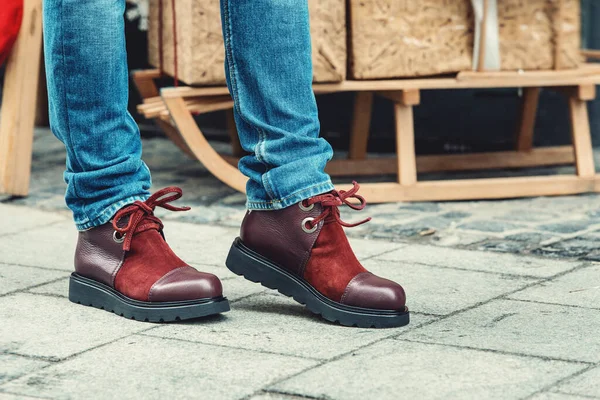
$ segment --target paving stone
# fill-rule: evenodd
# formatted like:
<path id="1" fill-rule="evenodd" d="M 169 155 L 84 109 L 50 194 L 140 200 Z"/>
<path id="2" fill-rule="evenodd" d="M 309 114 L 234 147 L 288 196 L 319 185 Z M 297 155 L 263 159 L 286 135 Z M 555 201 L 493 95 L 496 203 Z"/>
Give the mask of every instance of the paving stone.
<path id="1" fill-rule="evenodd" d="M 233 229 L 216 226 L 202 225 L 198 225 L 172 221 L 168 221 L 165 226 L 165 235 L 169 243 L 173 249 L 182 259 L 191 264 L 210 264 L 220 266 L 225 270 L 225 261 L 232 243 L 239 233 Z M 203 269 L 199 265 L 198 269 Z"/>
<path id="2" fill-rule="evenodd" d="M 0 354 L 0 385 L 11 380 L 34 371 L 50 364 L 46 361 L 31 359 L 19 356 L 6 354 Z"/>
<path id="3" fill-rule="evenodd" d="M 381 255 L 388 252 L 400 249 L 406 246 L 405 244 L 391 242 L 379 240 L 369 240 L 349 237 L 349 241 L 353 250 L 355 254 L 359 260 L 364 260 L 372 257 Z"/>
<path id="4" fill-rule="evenodd" d="M 50 283 L 35 287 L 26 291 L 29 293 L 31 293 L 47 295 L 59 297 L 68 297 L 69 281 L 68 275 L 66 277 L 55 282 Z"/>
<path id="5" fill-rule="evenodd" d="M 414 221 L 393 225 L 381 227 L 371 227 L 370 231 L 370 235 L 376 238 L 390 240 L 400 237 L 419 237 L 422 233 L 433 229 L 437 231 L 445 229 L 451 226 L 452 222 L 450 220 L 434 217 L 427 217 Z"/>
<path id="6" fill-rule="evenodd" d="M 515 241 L 528 243 L 528 245 L 536 245 L 539 243 L 552 239 L 559 238 L 552 234 L 548 233 L 532 231 L 523 231 L 525 232 L 520 232 L 506 236 L 505 237 L 506 240 L 510 240 Z"/>
<path id="7" fill-rule="evenodd" d="M 238 399 L 250 395 L 264 386 L 313 366 L 315 361 L 292 357 L 228 348 L 143 336 L 126 338 L 90 351 L 41 371 L 8 383 L 3 389 L 11 392 L 60 398 L 80 398 L 84 392 L 86 399 L 138 399 L 142 397 L 148 399 L 183 398 Z M 103 360 L 99 365 L 98 360 Z"/>
<path id="8" fill-rule="evenodd" d="M 590 308 L 600 309 L 600 264 L 594 264 L 554 279 L 521 291 L 510 296 L 515 299 L 576 306 Z"/>
<path id="9" fill-rule="evenodd" d="M 600 367 L 597 367 L 582 374 L 567 380 L 556 387 L 552 388 L 552 391 L 554 391 L 576 395 L 600 398 Z"/>
<path id="10" fill-rule="evenodd" d="M 0 387 L 0 400 L 13 400 L 32 399 L 38 399 L 41 397 L 33 397 L 29 396 L 19 395 L 8 393 L 3 392 L 1 391 L 2 389 Z"/>
<path id="11" fill-rule="evenodd" d="M 402 284 L 407 294 L 407 306 L 413 311 L 431 314 L 444 315 L 476 304 L 515 290 L 531 283 L 531 279 L 498 275 L 480 272 L 440 268 L 424 265 L 371 259 L 365 263 L 365 267 L 377 275 L 390 279 Z"/>
<path id="12" fill-rule="evenodd" d="M 77 238 L 77 231 L 71 221 L 67 221 L 3 237 L 0 241 L 0 260 L 5 263 L 33 266 L 69 271 L 73 271 L 73 261 Z"/>
<path id="13" fill-rule="evenodd" d="M 224 294 L 230 302 L 236 302 L 241 299 L 254 295 L 265 292 L 271 290 L 259 284 L 249 281 L 242 277 L 237 276 L 229 272 L 231 274 L 235 276 L 235 278 L 223 280 L 222 282 L 223 286 Z"/>
<path id="14" fill-rule="evenodd" d="M 52 212 L 46 212 L 33 209 L 32 208 L 0 203 L 0 215 L 2 219 L 2 224 L 0 224 L 0 236 L 17 233 L 21 231 L 30 229 L 66 220 L 65 216 Z"/>
<path id="15" fill-rule="evenodd" d="M 576 220 L 552 224 L 538 225 L 536 229 L 542 230 L 564 234 L 569 234 L 585 230 L 589 228 L 591 224 L 589 219 L 582 220 Z"/>
<path id="16" fill-rule="evenodd" d="M 457 227 L 461 229 L 485 232 L 502 233 L 519 229 L 523 228 L 523 225 L 511 223 L 510 222 L 498 221 L 488 220 L 490 221 L 483 221 L 473 221 L 462 224 Z"/>
<path id="17" fill-rule="evenodd" d="M 440 206 L 438 203 L 430 202 L 416 202 L 412 203 L 405 203 L 400 205 L 401 209 L 406 210 L 410 210 L 424 212 L 437 212 L 440 210 Z"/>
<path id="18" fill-rule="evenodd" d="M 305 307 L 286 297 L 272 291 L 261 295 L 248 298 L 236 303 L 234 312 L 228 314 L 224 320 L 206 323 L 166 325 L 146 333 L 149 335 L 195 341 L 204 343 L 238 347 L 253 350 L 278 353 L 310 358 L 327 359 L 337 356 L 398 332 L 405 331 L 406 327 L 391 329 L 374 329 L 346 328 L 328 322 L 308 311 Z M 431 317 L 416 315 L 412 316 L 411 327 L 431 320 Z M 318 332 L 318 346 L 308 338 L 312 337 Z"/>
<path id="19" fill-rule="evenodd" d="M 487 399 L 507 399 L 522 398 L 535 392 L 561 378 L 573 373 L 583 367 L 564 362 L 550 361 L 464 349 L 395 340 L 385 340 L 337 360 L 315 368 L 272 386 L 272 390 L 277 392 L 332 399 L 386 399 L 411 398 L 440 399 L 458 398 Z"/>
<path id="20" fill-rule="evenodd" d="M 466 212 L 460 211 L 452 211 L 439 215 L 440 218 L 443 218 L 455 220 L 461 220 L 467 218 L 471 216 L 471 214 Z"/>
<path id="21" fill-rule="evenodd" d="M 382 255 L 376 259 L 409 263 L 419 263 L 436 266 L 440 266 L 498 273 L 544 277 L 548 277 L 575 267 L 577 263 L 573 261 L 550 260 L 537 257 L 528 257 L 505 254 L 444 248 L 412 244 L 399 250 Z"/>
<path id="22" fill-rule="evenodd" d="M 430 325 L 406 333 L 402 338 L 420 341 L 510 352 L 542 357 L 588 362 L 600 362 L 600 343 L 597 339 L 597 333 L 600 329 L 600 320 L 597 316 L 598 310 L 507 300 L 496 300 Z"/>
<path id="23" fill-rule="evenodd" d="M 473 244 L 478 243 L 485 241 L 489 239 L 489 237 L 485 235 L 461 231 L 459 230 L 447 230 L 441 236 L 437 232 L 432 238 L 431 243 L 438 246 L 449 247 L 465 247 Z"/>
<path id="24" fill-rule="evenodd" d="M 249 400 L 299 400 L 304 399 L 306 398 L 298 396 L 292 395 L 288 395 L 277 393 L 260 393 L 262 394 L 255 395 L 249 398 Z"/>
<path id="25" fill-rule="evenodd" d="M 4 264 L 0 264 L 0 295 L 20 290 L 54 280 L 59 278 L 65 276 L 65 272 L 50 270 L 45 270 L 38 268 Z"/>
<path id="26" fill-rule="evenodd" d="M 553 213 L 540 211 L 536 211 L 529 209 L 527 212 L 518 214 L 518 221 L 522 223 L 523 222 L 530 222 L 549 223 L 553 221 L 557 218 L 557 214 Z M 515 221 L 515 212 L 511 211 L 494 217 L 495 219 L 499 219 L 511 221 Z"/>
<path id="27" fill-rule="evenodd" d="M 74 304 L 65 299 L 22 293 L 18 293 L 0 298 L 0 351 L 9 352 L 29 356 L 44 357 L 52 360 L 64 358 L 91 348 L 114 340 L 126 335 L 150 328 L 152 325 L 126 319 L 105 311 Z"/>
<path id="28" fill-rule="evenodd" d="M 596 250 L 582 257 L 583 260 L 589 261 L 600 262 L 600 250 Z"/>
<path id="29" fill-rule="evenodd" d="M 497 239 L 490 239 L 474 246 L 477 250 L 484 251 L 492 251 L 504 253 L 509 253 L 518 254 L 527 250 L 528 250 L 528 244 L 524 242 L 513 241 Z"/>
<path id="30" fill-rule="evenodd" d="M 585 397 L 572 395 L 563 393 L 543 392 L 530 397 L 529 399 L 534 400 L 582 400 L 589 399 L 589 397 Z"/>
<path id="31" fill-rule="evenodd" d="M 566 240 L 554 243 L 550 245 L 535 249 L 532 253 L 545 256 L 560 258 L 577 258 L 584 257 L 598 251 L 600 246 L 598 241 L 583 240 L 578 238 L 574 239 Z"/>

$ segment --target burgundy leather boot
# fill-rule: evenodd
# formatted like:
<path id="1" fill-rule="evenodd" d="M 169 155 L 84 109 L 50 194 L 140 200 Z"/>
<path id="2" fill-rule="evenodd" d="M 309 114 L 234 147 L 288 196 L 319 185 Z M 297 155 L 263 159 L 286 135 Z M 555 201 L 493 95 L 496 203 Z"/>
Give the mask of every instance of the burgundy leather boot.
<path id="1" fill-rule="evenodd" d="M 175 187 L 169 187 L 159 191 L 144 202 L 138 201 L 118 211 L 112 221 L 101 226 L 80 232 L 75 257 L 75 271 L 70 277 L 69 299 L 73 302 L 100 308 L 131 319 L 154 322 L 182 320 L 201 317 L 228 311 L 230 303 L 223 297 L 221 282 L 216 276 L 198 271 L 185 263 L 169 247 L 163 233 L 163 222 L 152 213 L 157 206 L 173 211 L 187 211 L 188 207 L 176 207 L 168 204 L 182 196 L 182 189 Z"/>
<path id="2" fill-rule="evenodd" d="M 290 296 L 313 312 L 321 315 L 329 321 L 337 321 L 342 325 L 364 327 L 394 327 L 409 324 L 409 313 L 405 305 L 405 293 L 402 287 L 396 283 L 379 277 L 367 271 L 358 261 L 351 248 L 342 226 L 351 227 L 369 221 L 370 218 L 355 224 L 347 224 L 341 220 L 338 207 L 345 204 L 356 210 L 362 210 L 366 204 L 364 198 L 356 194 L 360 186 L 354 182 L 354 188 L 348 191 L 334 191 L 316 196 L 282 210 L 270 211 L 248 211 L 242 224 L 240 237 L 234 241 L 226 262 L 227 267 L 234 273 Z M 359 205 L 349 202 L 350 198 L 359 199 Z"/>

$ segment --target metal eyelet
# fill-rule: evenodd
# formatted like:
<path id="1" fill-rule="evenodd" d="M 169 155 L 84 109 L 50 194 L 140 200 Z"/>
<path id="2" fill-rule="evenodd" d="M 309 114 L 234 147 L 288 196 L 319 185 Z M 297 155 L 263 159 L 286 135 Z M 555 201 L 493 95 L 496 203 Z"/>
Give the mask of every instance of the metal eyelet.
<path id="1" fill-rule="evenodd" d="M 125 234 L 124 234 L 120 237 L 118 237 L 119 232 L 115 231 L 113 233 L 113 238 L 114 242 L 119 243 L 123 243 L 125 239 Z"/>
<path id="2" fill-rule="evenodd" d="M 318 226 L 318 224 L 313 226 L 312 228 L 308 228 L 307 225 L 307 223 L 312 221 L 315 219 L 312 217 L 308 217 L 304 219 L 301 224 L 302 229 L 304 232 L 309 234 L 314 232 L 317 230 Z"/>
<path id="3" fill-rule="evenodd" d="M 315 204 L 314 203 L 310 205 L 307 207 L 304 206 L 303 201 L 302 201 L 298 203 L 300 209 L 306 212 L 311 211 L 314 207 Z"/>

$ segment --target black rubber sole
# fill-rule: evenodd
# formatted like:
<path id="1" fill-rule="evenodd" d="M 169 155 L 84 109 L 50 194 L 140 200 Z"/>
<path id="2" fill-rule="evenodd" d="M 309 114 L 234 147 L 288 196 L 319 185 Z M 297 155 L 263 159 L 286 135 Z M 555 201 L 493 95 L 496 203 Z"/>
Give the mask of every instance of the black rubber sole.
<path id="1" fill-rule="evenodd" d="M 121 294 L 109 286 L 85 277 L 72 273 L 70 278 L 69 289 L 69 300 L 72 302 L 105 310 L 130 319 L 149 322 L 169 322 L 199 318 L 230 311 L 229 301 L 222 296 L 216 298 L 174 302 L 145 302 L 132 299 Z"/>
<path id="2" fill-rule="evenodd" d="M 363 328 L 387 328 L 408 325 L 410 318 L 408 310 L 401 312 L 389 310 L 368 309 L 343 305 L 333 301 L 324 296 L 307 283 L 278 266 L 245 246 L 238 237 L 232 245 L 226 261 L 226 266 L 234 273 L 242 276 L 251 281 L 276 290 L 302 304 L 315 314 L 319 314 L 326 320 L 346 326 L 355 326 Z"/>

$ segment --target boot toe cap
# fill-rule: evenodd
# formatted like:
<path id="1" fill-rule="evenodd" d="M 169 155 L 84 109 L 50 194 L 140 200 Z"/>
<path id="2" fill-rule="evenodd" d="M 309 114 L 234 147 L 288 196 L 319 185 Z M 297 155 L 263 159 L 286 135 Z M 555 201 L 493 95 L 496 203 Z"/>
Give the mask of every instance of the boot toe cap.
<path id="1" fill-rule="evenodd" d="M 341 303 L 352 306 L 371 309 L 392 310 L 398 311 L 405 309 L 406 297 L 405 292 L 402 286 L 390 280 L 379 277 L 369 272 L 365 272 L 358 275 L 352 279 L 346 288 L 342 297 Z"/>
<path id="2" fill-rule="evenodd" d="M 198 271 L 192 267 L 186 266 L 171 271 L 155 282 L 150 291 L 148 297 L 150 302 L 167 302 L 206 299 L 218 297 L 222 296 L 222 285 L 220 280 L 215 275 Z"/>

